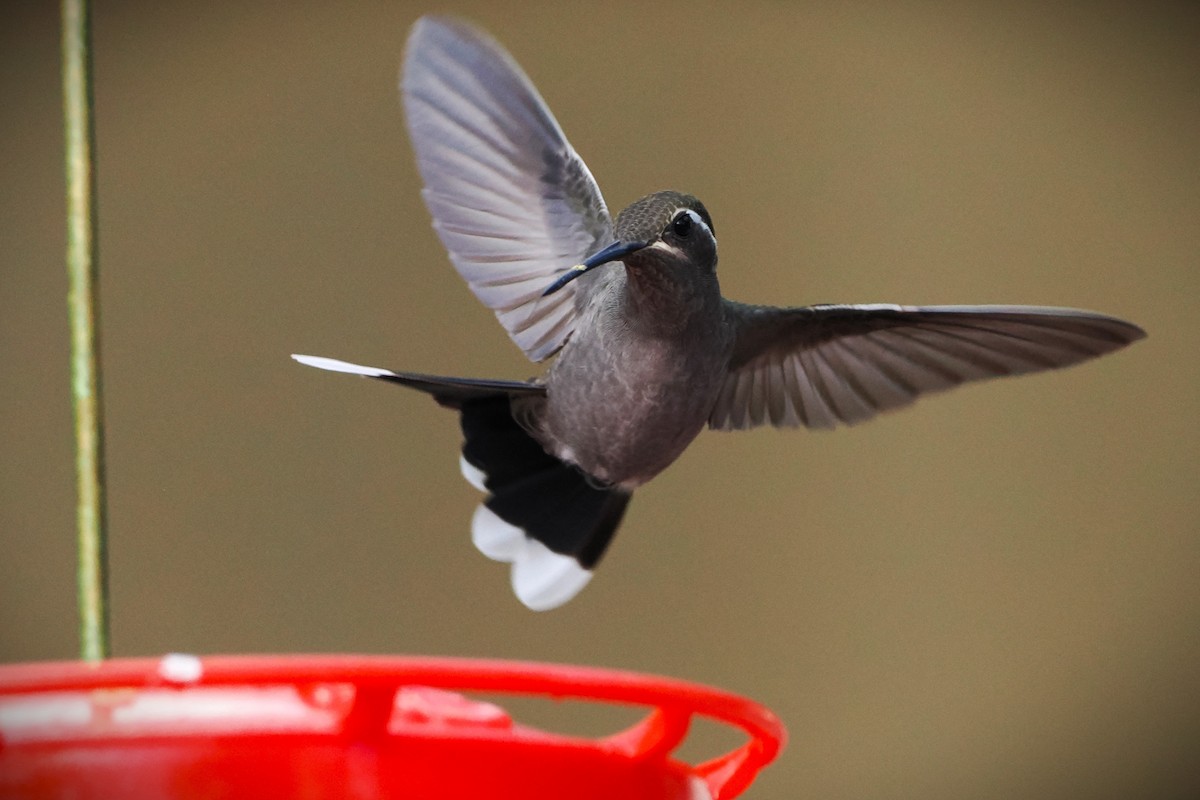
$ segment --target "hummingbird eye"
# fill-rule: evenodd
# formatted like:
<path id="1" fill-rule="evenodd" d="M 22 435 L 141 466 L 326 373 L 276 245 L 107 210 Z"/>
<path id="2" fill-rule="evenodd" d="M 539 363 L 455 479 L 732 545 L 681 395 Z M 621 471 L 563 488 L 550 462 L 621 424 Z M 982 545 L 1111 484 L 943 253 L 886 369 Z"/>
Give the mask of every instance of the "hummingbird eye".
<path id="1" fill-rule="evenodd" d="M 693 222 L 691 216 L 686 210 L 677 215 L 671 223 L 671 228 L 674 233 L 681 238 L 685 238 L 689 236 L 693 226 Z"/>

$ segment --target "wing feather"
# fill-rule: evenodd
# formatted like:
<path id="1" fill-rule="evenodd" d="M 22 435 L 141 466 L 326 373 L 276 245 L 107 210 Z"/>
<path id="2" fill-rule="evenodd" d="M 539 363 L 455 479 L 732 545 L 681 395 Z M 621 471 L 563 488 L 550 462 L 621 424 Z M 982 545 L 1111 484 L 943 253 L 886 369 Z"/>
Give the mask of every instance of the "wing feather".
<path id="1" fill-rule="evenodd" d="M 493 310 L 512 339 L 532 360 L 542 360 L 557 351 L 571 334 L 575 320 L 573 283 L 546 299 L 540 294 L 558 275 L 612 241 L 612 222 L 598 187 L 535 88 L 512 58 L 492 38 L 463 22 L 427 16 L 416 23 L 409 39 L 401 86 L 409 129 L 425 188 L 422 193 L 437 232 L 454 265 L 481 302 Z"/>
<path id="2" fill-rule="evenodd" d="M 729 375 L 710 416 L 710 426 L 720 429 L 742 429 L 764 424 L 821 428 L 857 424 L 882 412 L 906 406 L 920 395 L 940 391 L 970 381 L 1056 369 L 1109 353 L 1146 336 L 1140 328 L 1122 320 L 1092 312 L 1073 309 L 1020 306 L 954 306 L 828 305 L 786 309 L 726 302 L 726 315 L 737 333 Z"/>

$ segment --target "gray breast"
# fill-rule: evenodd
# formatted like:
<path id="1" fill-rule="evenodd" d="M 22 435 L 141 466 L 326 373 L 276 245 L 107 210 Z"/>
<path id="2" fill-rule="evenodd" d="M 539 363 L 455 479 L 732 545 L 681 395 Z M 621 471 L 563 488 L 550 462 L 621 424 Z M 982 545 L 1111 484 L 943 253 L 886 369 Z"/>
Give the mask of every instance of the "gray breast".
<path id="1" fill-rule="evenodd" d="M 546 445 L 559 457 L 577 464 L 598 479 L 631 487 L 647 481 L 675 460 L 703 427 L 725 376 L 730 346 L 723 328 L 699 321 L 663 331 L 631 319 L 623 295 L 622 268 L 613 269 L 582 310 L 575 333 L 559 355 L 547 378 L 547 400 L 540 428 Z"/>

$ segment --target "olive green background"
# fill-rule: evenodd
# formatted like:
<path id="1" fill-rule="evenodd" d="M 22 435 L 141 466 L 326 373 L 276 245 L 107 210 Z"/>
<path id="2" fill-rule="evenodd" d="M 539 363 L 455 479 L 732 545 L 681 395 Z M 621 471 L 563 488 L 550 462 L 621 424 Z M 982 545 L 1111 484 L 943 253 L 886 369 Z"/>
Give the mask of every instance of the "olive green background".
<path id="1" fill-rule="evenodd" d="M 756 798 L 1179 798 L 1200 790 L 1200 367 L 1196 305 L 1200 295 L 1200 25 L 1187 5 L 996 3 L 452 5 L 502 40 L 531 75 L 616 209 L 648 192 L 669 187 L 699 194 L 717 221 L 724 292 L 751 302 L 1027 303 L 1089 307 L 1139 322 L 1151 337 L 1120 354 L 1061 373 L 968 387 L 849 431 L 705 433 L 675 466 L 640 493 L 592 586 L 562 610 L 534 615 L 512 598 L 504 569 L 473 551 L 467 527 L 478 496 L 457 474 L 457 420 L 418 394 L 295 366 L 288 353 L 315 353 L 401 369 L 518 378 L 536 373 L 453 271 L 428 224 L 395 90 L 403 41 L 422 7 L 406 3 L 112 3 L 100 3 L 95 23 L 103 349 L 110 499 L 113 639 L 116 654 L 358 651 L 497 656 L 616 666 L 694 679 L 747 694 L 774 708 L 791 728 L 791 746 L 750 792 Z M 0 660 L 71 658 L 75 650 L 72 459 L 68 394 L 57 9 L 7 6 L 0 39 Z M 688 752 L 703 757 L 735 740 L 709 731 Z"/>

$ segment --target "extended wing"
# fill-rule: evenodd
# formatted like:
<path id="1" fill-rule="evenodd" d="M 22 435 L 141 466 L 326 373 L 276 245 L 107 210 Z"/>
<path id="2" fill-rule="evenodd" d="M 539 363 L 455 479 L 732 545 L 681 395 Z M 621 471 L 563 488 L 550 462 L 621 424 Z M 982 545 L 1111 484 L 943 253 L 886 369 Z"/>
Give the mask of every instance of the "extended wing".
<path id="1" fill-rule="evenodd" d="M 966 306 L 824 305 L 786 309 L 727 302 L 726 312 L 737 332 L 730 372 L 710 417 L 711 428 L 742 429 L 764 424 L 824 428 L 860 423 L 888 410 L 905 406 L 922 394 L 944 390 L 968 381 L 1062 368 L 1118 349 L 1146 335 L 1139 327 L 1112 317 L 1076 309 L 1021 306 Z"/>

